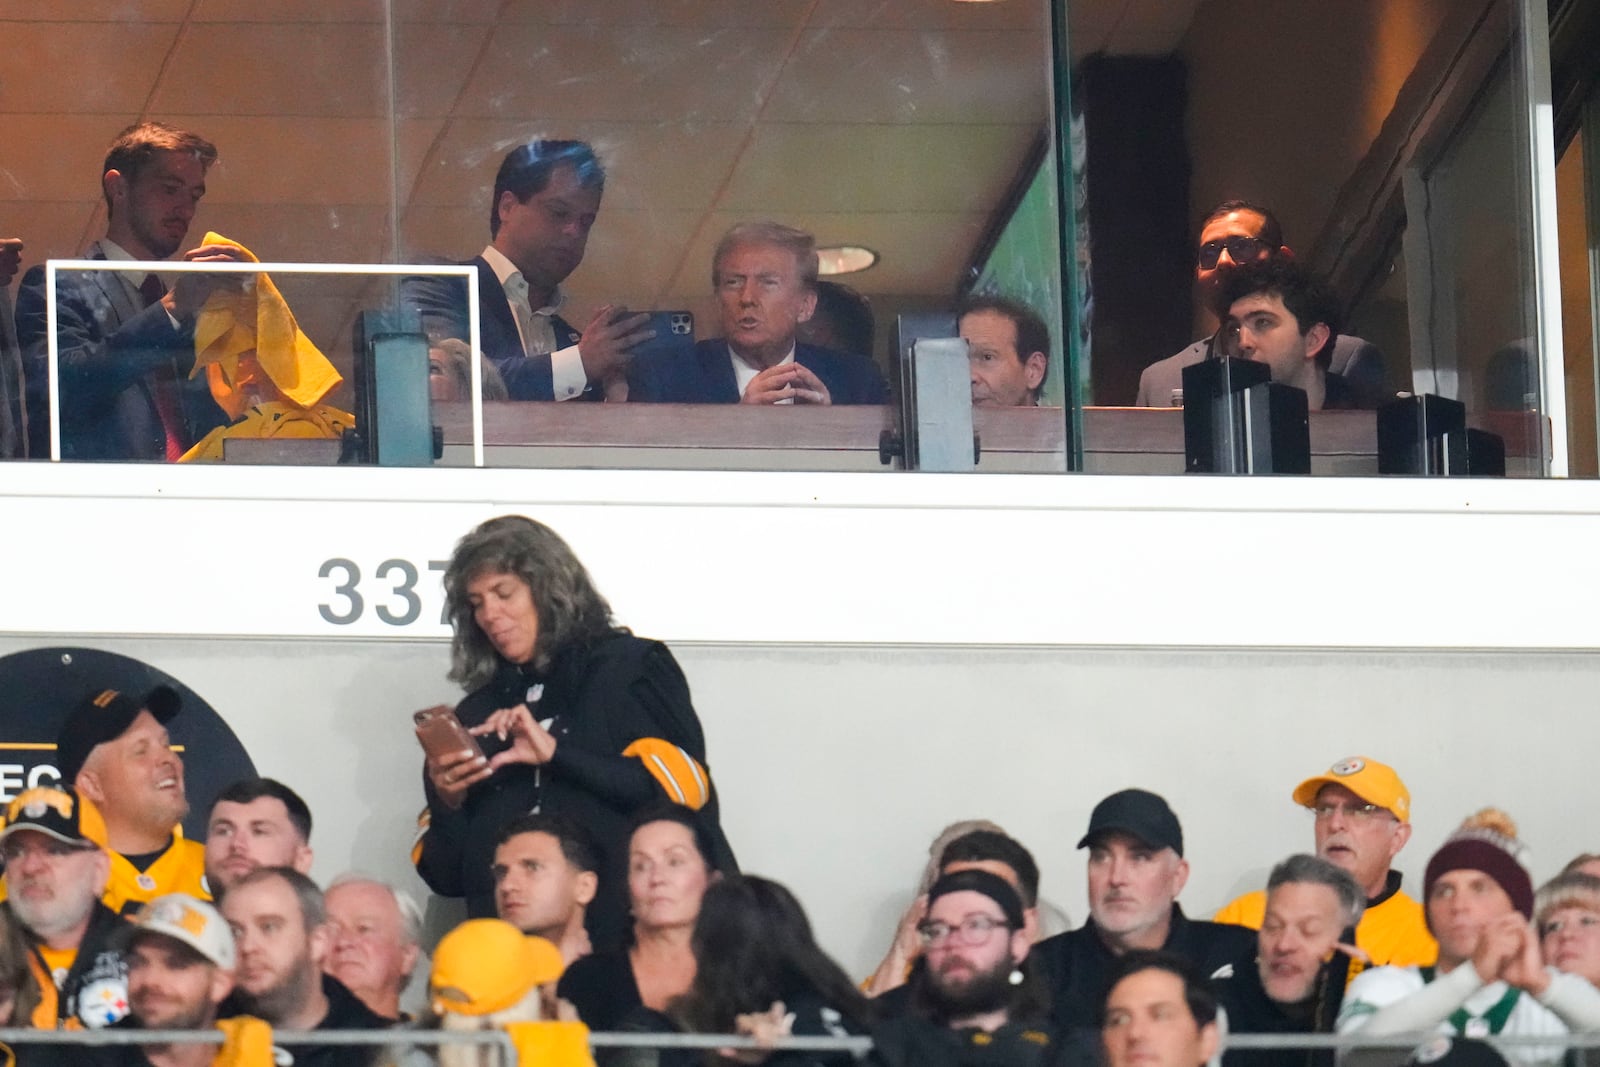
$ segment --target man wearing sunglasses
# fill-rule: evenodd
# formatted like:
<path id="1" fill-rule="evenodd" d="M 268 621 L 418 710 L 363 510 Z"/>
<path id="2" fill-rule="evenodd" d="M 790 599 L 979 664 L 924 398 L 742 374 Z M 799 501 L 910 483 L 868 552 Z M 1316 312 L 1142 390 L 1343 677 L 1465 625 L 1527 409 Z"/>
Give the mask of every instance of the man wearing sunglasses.
<path id="1" fill-rule="evenodd" d="M 1136 404 L 1141 407 L 1181 406 L 1182 369 L 1207 358 L 1213 347 L 1218 321 L 1212 310 L 1224 279 L 1234 268 L 1276 257 L 1293 258 L 1293 252 L 1283 241 L 1281 225 L 1269 209 L 1241 200 L 1228 200 L 1215 207 L 1202 222 L 1195 276 L 1197 297 L 1211 319 L 1212 333 L 1176 354 L 1146 367 L 1141 375 Z M 1358 407 L 1372 407 L 1388 395 L 1382 355 L 1373 345 L 1359 338 L 1339 334 L 1333 341 L 1328 370 L 1346 379 Z"/>
<path id="2" fill-rule="evenodd" d="M 1355 944 L 1365 958 L 1349 958 L 1346 984 L 1369 965 L 1420 966 L 1434 963 L 1438 946 L 1427 928 L 1422 905 L 1401 889 L 1401 874 L 1389 866 L 1411 836 L 1409 791 L 1393 768 L 1368 757 L 1356 756 L 1339 760 L 1326 771 L 1302 781 L 1292 792 L 1293 801 L 1311 812 L 1316 855 L 1351 873 L 1366 897 L 1366 906 L 1356 927 Z M 1265 913 L 1268 894 L 1258 891 L 1237 898 L 1215 915 L 1215 920 L 1260 929 Z"/>

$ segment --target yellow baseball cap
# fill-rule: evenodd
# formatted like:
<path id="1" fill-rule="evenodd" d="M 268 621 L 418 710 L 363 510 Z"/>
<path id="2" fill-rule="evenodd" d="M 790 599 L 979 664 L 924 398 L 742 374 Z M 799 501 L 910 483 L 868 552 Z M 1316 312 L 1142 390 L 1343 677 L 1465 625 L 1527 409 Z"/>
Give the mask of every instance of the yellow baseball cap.
<path id="1" fill-rule="evenodd" d="M 560 978 L 565 966 L 558 949 L 546 939 L 525 935 L 513 925 L 498 919 L 473 919 L 458 925 L 440 941 L 433 955 L 430 991 L 435 1011 L 479 1016 L 501 1011 L 514 1005 L 535 987 Z"/>
<path id="2" fill-rule="evenodd" d="M 1305 780 L 1296 787 L 1292 795 L 1294 802 L 1305 807 L 1314 807 L 1319 790 L 1329 784 L 1341 785 L 1366 802 L 1389 811 L 1403 822 L 1409 820 L 1410 792 L 1392 767 L 1364 756 L 1354 756 L 1337 761 L 1324 773 Z"/>

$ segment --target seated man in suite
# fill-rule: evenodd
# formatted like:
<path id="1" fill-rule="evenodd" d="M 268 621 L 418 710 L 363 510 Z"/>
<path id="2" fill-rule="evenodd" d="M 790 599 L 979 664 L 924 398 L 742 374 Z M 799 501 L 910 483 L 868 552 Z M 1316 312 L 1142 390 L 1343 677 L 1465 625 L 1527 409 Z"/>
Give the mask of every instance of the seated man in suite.
<path id="1" fill-rule="evenodd" d="M 691 353 L 676 359 L 638 358 L 631 369 L 628 400 L 652 402 L 787 404 L 887 404 L 889 391 L 877 366 L 864 354 L 841 352 L 795 341 L 799 326 L 813 315 L 817 300 L 818 259 L 812 235 L 775 222 L 752 222 L 734 226 L 720 241 L 714 254 L 712 276 L 725 336 L 700 342 Z"/>

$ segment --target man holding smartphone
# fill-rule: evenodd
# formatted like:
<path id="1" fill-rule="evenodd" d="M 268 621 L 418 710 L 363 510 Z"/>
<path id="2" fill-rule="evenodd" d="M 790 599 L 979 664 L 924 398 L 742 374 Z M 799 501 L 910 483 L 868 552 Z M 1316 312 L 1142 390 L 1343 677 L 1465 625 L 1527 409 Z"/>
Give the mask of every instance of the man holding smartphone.
<path id="1" fill-rule="evenodd" d="M 558 314 L 566 299 L 560 285 L 583 260 L 590 231 L 597 219 L 606 175 L 589 144 L 570 140 L 536 140 L 513 149 L 502 162 L 496 178 L 490 214 L 491 243 L 469 263 L 478 270 L 480 326 L 483 352 L 499 371 L 513 400 L 602 400 L 615 391 L 620 399 L 632 347 L 653 336 L 644 326 L 648 317 L 611 304 L 598 309 L 581 333 Z M 401 301 L 419 311 L 424 329 L 430 336 L 470 341 L 465 278 L 412 277 L 401 282 Z"/>

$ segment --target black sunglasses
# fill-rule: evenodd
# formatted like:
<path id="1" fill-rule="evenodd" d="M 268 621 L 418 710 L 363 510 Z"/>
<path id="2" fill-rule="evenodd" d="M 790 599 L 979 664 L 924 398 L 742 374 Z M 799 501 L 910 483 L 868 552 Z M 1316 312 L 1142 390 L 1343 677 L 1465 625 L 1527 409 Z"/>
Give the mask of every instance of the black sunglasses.
<path id="1" fill-rule="evenodd" d="M 1209 270 L 1216 267 L 1222 252 L 1225 248 L 1234 264 L 1242 264 L 1253 261 L 1265 252 L 1271 251 L 1267 242 L 1260 238 L 1243 236 L 1234 236 L 1221 239 L 1209 241 L 1200 246 L 1198 256 L 1198 265 L 1200 269 Z"/>

